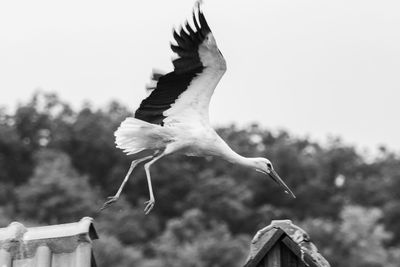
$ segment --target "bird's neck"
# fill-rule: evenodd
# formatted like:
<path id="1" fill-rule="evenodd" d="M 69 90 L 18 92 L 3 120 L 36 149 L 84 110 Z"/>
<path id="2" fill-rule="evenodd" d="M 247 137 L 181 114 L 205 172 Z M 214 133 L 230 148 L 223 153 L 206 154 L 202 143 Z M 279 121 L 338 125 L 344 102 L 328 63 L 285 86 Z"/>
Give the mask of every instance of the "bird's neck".
<path id="1" fill-rule="evenodd" d="M 240 155 L 235 152 L 234 153 L 236 154 L 234 160 L 231 161 L 232 163 L 241 165 L 242 166 L 254 169 L 257 168 L 256 160 L 255 158 L 251 158 L 245 157 Z"/>
<path id="2" fill-rule="evenodd" d="M 228 146 L 228 149 L 225 150 L 224 157 L 225 159 L 234 164 L 238 164 L 245 167 L 252 168 L 257 168 L 256 159 L 257 158 L 251 158 L 245 157 L 237 153 Z"/>

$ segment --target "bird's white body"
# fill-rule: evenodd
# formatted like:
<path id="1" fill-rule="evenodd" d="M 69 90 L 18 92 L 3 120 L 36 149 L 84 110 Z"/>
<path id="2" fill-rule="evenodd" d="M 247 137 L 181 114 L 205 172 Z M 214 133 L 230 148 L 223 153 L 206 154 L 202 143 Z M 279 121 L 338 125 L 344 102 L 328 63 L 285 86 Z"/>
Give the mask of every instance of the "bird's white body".
<path id="1" fill-rule="evenodd" d="M 121 125 L 115 133 L 117 146 L 129 155 L 135 154 L 145 150 L 151 149 L 157 151 L 164 151 L 165 155 L 177 152 L 189 156 L 223 156 L 222 151 L 230 152 L 230 148 L 220 137 L 213 128 L 201 122 L 183 123 L 177 121 L 163 126 L 156 125 L 145 122 L 129 116 Z"/>
<path id="2" fill-rule="evenodd" d="M 178 56 L 173 62 L 175 70 L 167 74 L 153 73 L 152 80 L 153 87 L 147 89 L 154 89 L 136 111 L 135 116 L 125 119 L 115 133 L 117 147 L 129 155 L 133 155 L 133 160 L 130 168 L 117 194 L 104 204 L 103 209 L 117 200 L 131 173 L 137 164 L 148 161 L 145 165 L 145 169 L 150 193 L 150 199 L 145 209 L 146 214 L 150 211 L 154 204 L 154 199 L 150 176 L 150 165 L 162 157 L 176 152 L 191 156 L 213 156 L 220 157 L 233 163 L 252 168 L 269 175 L 289 192 L 290 190 L 274 171 L 269 160 L 262 158 L 246 158 L 233 151 L 211 127 L 209 119 L 209 103 L 215 89 L 226 70 L 226 62 L 218 48 L 215 40 L 200 8 L 200 3 L 197 4 L 193 13 L 194 30 L 186 23 L 179 32 L 174 31 L 174 38 L 177 44 L 171 44 L 171 48 Z M 142 156 L 142 151 L 148 151 L 148 155 Z"/>

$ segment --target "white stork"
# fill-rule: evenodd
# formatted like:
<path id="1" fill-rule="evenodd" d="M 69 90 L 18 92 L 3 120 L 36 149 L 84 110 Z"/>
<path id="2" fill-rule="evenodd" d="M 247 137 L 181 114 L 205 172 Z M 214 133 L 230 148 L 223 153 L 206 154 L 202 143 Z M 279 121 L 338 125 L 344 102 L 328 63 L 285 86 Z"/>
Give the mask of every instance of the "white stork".
<path id="1" fill-rule="evenodd" d="M 125 119 L 115 133 L 117 147 L 129 155 L 133 155 L 134 159 L 117 193 L 105 202 L 101 210 L 106 208 L 117 200 L 132 171 L 140 162 L 146 162 L 144 168 L 146 173 L 150 197 L 144 210 L 145 214 L 149 213 L 154 206 L 155 200 L 151 183 L 150 170 L 151 165 L 161 158 L 171 153 L 178 152 L 191 156 L 213 156 L 222 158 L 232 163 L 251 168 L 268 175 L 295 198 L 292 192 L 275 171 L 270 161 L 265 158 L 246 158 L 233 151 L 216 132 L 209 123 L 209 102 L 216 86 L 226 71 L 226 62 L 218 48 L 216 42 L 201 10 L 200 2 L 196 2 L 193 12 L 193 18 L 194 30 L 187 21 L 178 32 L 174 30 L 173 34 L 176 44 L 171 44 L 171 50 L 177 54 L 177 58 L 172 61 L 175 70 L 166 74 L 153 72 L 152 78 L 153 86 L 148 89 L 152 90 L 151 94 L 142 101 L 134 116 Z"/>

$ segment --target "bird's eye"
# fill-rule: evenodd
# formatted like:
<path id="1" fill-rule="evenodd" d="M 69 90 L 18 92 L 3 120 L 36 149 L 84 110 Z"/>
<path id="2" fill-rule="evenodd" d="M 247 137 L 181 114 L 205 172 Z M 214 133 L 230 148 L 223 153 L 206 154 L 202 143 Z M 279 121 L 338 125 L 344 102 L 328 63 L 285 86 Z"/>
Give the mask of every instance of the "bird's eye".
<path id="1" fill-rule="evenodd" d="M 271 163 L 267 163 L 268 168 L 271 169 L 272 169 L 272 164 Z"/>

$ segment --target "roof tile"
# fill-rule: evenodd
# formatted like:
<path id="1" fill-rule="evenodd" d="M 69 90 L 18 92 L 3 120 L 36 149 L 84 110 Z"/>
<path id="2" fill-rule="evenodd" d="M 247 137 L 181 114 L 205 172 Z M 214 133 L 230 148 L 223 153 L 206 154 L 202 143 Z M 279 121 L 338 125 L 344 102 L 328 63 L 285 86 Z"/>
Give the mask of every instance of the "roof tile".
<path id="1" fill-rule="evenodd" d="M 8 227 L 0 228 L 0 267 L 34 267 L 38 266 L 42 267 L 84 267 L 97 266 L 92 259 L 92 240 L 97 239 L 98 236 L 94 227 L 92 218 L 86 217 L 77 222 L 73 223 L 36 227 L 30 227 L 26 228 L 23 224 L 16 222 L 11 223 Z"/>

